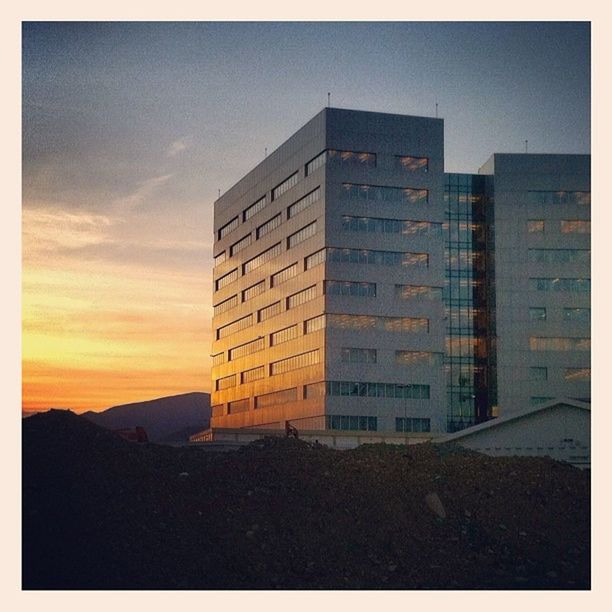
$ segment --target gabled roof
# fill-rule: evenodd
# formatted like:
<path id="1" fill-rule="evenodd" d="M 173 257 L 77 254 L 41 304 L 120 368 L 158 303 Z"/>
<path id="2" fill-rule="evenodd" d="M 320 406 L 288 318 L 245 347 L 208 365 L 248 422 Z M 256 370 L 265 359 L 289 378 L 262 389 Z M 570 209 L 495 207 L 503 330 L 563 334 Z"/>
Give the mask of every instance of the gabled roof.
<path id="1" fill-rule="evenodd" d="M 520 411 L 514 412 L 505 416 L 498 417 L 462 430 L 458 432 L 441 436 L 431 441 L 435 443 L 441 443 L 453 441 L 475 434 L 481 431 L 497 427 L 504 424 L 559 406 L 568 406 L 590 412 L 591 408 L 590 404 L 582 401 L 566 398 L 557 398 Z"/>

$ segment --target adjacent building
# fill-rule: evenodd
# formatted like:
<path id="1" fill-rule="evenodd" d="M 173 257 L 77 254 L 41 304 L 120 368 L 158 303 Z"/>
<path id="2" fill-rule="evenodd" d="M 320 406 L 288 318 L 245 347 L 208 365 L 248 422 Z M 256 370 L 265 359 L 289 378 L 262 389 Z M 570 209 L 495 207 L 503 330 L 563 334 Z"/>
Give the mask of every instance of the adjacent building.
<path id="1" fill-rule="evenodd" d="M 514 408 L 560 396 L 590 398 L 589 323 L 590 188 L 588 155 L 495 155 L 475 174 L 445 174 L 443 121 L 438 119 L 326 108 L 216 201 L 214 207 L 214 256 L 212 381 L 213 427 L 277 429 L 287 422 L 300 429 L 414 433 L 457 431 Z"/>

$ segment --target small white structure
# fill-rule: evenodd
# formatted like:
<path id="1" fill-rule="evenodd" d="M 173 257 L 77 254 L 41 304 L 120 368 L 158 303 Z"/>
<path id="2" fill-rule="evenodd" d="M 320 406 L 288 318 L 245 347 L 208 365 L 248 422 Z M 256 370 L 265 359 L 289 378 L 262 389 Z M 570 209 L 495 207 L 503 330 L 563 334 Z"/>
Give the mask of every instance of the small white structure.
<path id="1" fill-rule="evenodd" d="M 590 404 L 575 400 L 560 398 L 506 416 L 502 416 L 457 432 L 436 438 L 433 443 L 454 442 L 464 447 L 493 456 L 546 456 L 584 468 L 590 468 Z"/>

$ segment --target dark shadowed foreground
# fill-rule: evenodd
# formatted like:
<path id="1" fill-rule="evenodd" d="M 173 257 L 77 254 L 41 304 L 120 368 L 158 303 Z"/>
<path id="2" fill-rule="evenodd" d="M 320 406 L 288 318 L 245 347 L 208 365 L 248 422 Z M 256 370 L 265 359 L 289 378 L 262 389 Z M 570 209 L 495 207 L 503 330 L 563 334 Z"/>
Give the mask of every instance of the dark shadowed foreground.
<path id="1" fill-rule="evenodd" d="M 492 458 L 456 449 L 425 444 L 410 447 L 366 446 L 347 452 L 314 447 L 292 439 L 267 439 L 229 453 L 209 453 L 201 449 L 132 444 L 72 413 L 52 411 L 23 421 L 23 588 L 30 589 L 578 589 L 590 588 L 590 474 L 544 458 Z"/>

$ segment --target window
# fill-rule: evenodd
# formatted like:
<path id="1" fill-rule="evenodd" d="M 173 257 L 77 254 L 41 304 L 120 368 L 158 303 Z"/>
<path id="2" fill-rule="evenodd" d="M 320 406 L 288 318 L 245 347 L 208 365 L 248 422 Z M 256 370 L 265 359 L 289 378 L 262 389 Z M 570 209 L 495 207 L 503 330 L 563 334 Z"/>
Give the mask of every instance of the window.
<path id="1" fill-rule="evenodd" d="M 531 396 L 530 399 L 530 404 L 532 405 L 536 405 L 550 401 L 554 398 L 550 396 Z"/>
<path id="2" fill-rule="evenodd" d="M 265 223 L 259 226 L 256 231 L 256 239 L 259 239 L 279 226 L 282 222 L 282 214 L 280 213 L 273 217 Z"/>
<path id="3" fill-rule="evenodd" d="M 266 286 L 265 279 L 255 284 L 242 291 L 242 301 L 245 302 L 253 298 L 262 293 L 266 290 Z"/>
<path id="4" fill-rule="evenodd" d="M 236 386 L 236 377 L 234 374 L 229 376 L 221 378 L 216 381 L 216 390 L 218 391 Z"/>
<path id="5" fill-rule="evenodd" d="M 563 308 L 563 319 L 567 321 L 575 321 L 590 322 L 591 318 L 591 308 Z"/>
<path id="6" fill-rule="evenodd" d="M 256 339 L 243 344 L 233 348 L 229 350 L 229 360 L 231 361 L 237 359 L 264 349 L 264 337 L 260 337 Z"/>
<path id="7" fill-rule="evenodd" d="M 265 373 L 265 369 L 263 365 L 241 372 L 241 383 L 243 384 L 255 381 L 260 379 L 264 377 Z"/>
<path id="8" fill-rule="evenodd" d="M 326 249 L 324 248 L 310 255 L 305 258 L 305 271 L 315 267 L 320 264 L 326 262 Z"/>
<path id="9" fill-rule="evenodd" d="M 218 230 L 218 238 L 219 240 L 226 236 L 232 231 L 239 226 L 239 220 L 237 216 L 230 221 Z"/>
<path id="10" fill-rule="evenodd" d="M 238 304 L 238 295 L 233 295 L 233 296 L 225 300 L 214 306 L 213 311 L 214 309 L 214 316 L 218 315 L 229 310 L 234 307 Z"/>
<path id="11" fill-rule="evenodd" d="M 350 348 L 341 348 L 341 362 L 346 363 L 375 364 L 377 361 L 377 353 L 376 349 Z"/>
<path id="12" fill-rule="evenodd" d="M 276 375 L 308 366 L 319 364 L 319 349 L 315 349 L 315 350 L 307 352 L 284 359 L 270 363 L 270 375 Z"/>
<path id="13" fill-rule="evenodd" d="M 326 428 L 332 430 L 361 431 L 377 431 L 377 417 L 371 416 L 341 415 L 326 415 Z"/>
<path id="14" fill-rule="evenodd" d="M 395 421 L 396 423 L 396 432 L 417 433 L 430 432 L 431 430 L 430 418 L 418 418 L 400 417 L 396 417 Z"/>
<path id="15" fill-rule="evenodd" d="M 235 400 L 228 403 L 228 414 L 234 414 L 247 411 L 249 410 L 249 398 L 243 398 L 245 399 Z"/>
<path id="16" fill-rule="evenodd" d="M 419 365 L 438 366 L 442 365 L 444 356 L 443 353 L 416 351 L 399 350 L 395 352 L 395 363 L 402 365 Z"/>
<path id="17" fill-rule="evenodd" d="M 545 224 L 544 220 L 527 220 L 527 230 L 529 234 L 540 233 L 544 233 L 545 229 Z"/>
<path id="18" fill-rule="evenodd" d="M 325 164 L 327 151 L 323 151 L 318 155 L 306 164 L 305 172 L 306 176 L 310 175 L 317 169 Z"/>
<path id="19" fill-rule="evenodd" d="M 280 254 L 282 249 L 280 242 L 266 250 L 261 253 L 255 257 L 247 261 L 243 266 L 243 275 L 259 267 L 268 261 L 272 259 Z"/>
<path id="20" fill-rule="evenodd" d="M 580 292 L 589 292 L 591 280 L 583 278 L 530 278 L 529 280 L 531 289 L 539 291 Z"/>
<path id="21" fill-rule="evenodd" d="M 297 261 L 291 265 L 285 268 L 276 273 L 271 276 L 271 286 L 276 287 L 280 285 L 290 279 L 294 277 L 298 274 L 298 266 Z"/>
<path id="22" fill-rule="evenodd" d="M 317 398 L 325 396 L 325 382 L 314 383 L 308 384 L 304 386 L 304 399 L 310 399 Z"/>
<path id="23" fill-rule="evenodd" d="M 587 234 L 591 234 L 591 222 L 583 220 L 561 220 L 561 226 L 560 224 L 561 233 L 568 233 Z"/>
<path id="24" fill-rule="evenodd" d="M 275 200 L 290 189 L 297 184 L 298 180 L 298 173 L 297 171 L 290 176 L 272 190 L 272 200 Z"/>
<path id="25" fill-rule="evenodd" d="M 529 338 L 530 350 L 535 351 L 590 351 L 590 338 L 553 337 L 532 337 Z"/>
<path id="26" fill-rule="evenodd" d="M 319 186 L 315 189 L 302 198 L 295 202 L 295 203 L 288 207 L 288 218 L 292 218 L 301 212 L 307 209 L 314 203 L 320 199 L 320 194 L 321 192 Z"/>
<path id="27" fill-rule="evenodd" d="M 527 200 L 529 204 L 543 204 L 547 205 L 552 204 L 573 204 L 590 205 L 591 201 L 591 196 L 590 192 L 576 191 L 528 191 L 528 196 Z"/>
<path id="28" fill-rule="evenodd" d="M 287 302 L 287 310 L 294 308 L 304 303 L 317 297 L 317 289 L 315 284 L 305 289 L 286 298 Z"/>
<path id="29" fill-rule="evenodd" d="M 327 152 L 327 157 L 328 161 L 336 164 L 356 166 L 372 167 L 376 167 L 376 156 L 374 153 L 351 151 L 329 149 Z"/>
<path id="30" fill-rule="evenodd" d="M 251 235 L 250 233 L 234 244 L 230 248 L 230 257 L 235 255 L 251 244 Z"/>
<path id="31" fill-rule="evenodd" d="M 342 381 L 327 381 L 326 386 L 326 395 L 333 396 L 371 397 L 403 399 L 430 399 L 430 385 L 362 382 Z"/>
<path id="32" fill-rule="evenodd" d="M 297 324 L 293 325 L 273 333 L 270 336 L 270 345 L 273 346 L 280 344 L 293 339 L 297 337 Z"/>
<path id="33" fill-rule="evenodd" d="M 259 409 L 277 405 L 295 402 L 297 398 L 297 387 L 283 390 L 262 395 L 255 397 L 255 408 Z"/>
<path id="34" fill-rule="evenodd" d="M 591 367 L 586 368 L 565 368 L 564 373 L 564 380 L 571 381 L 586 381 L 591 379 Z"/>
<path id="35" fill-rule="evenodd" d="M 325 281 L 325 293 L 328 295 L 334 295 L 360 297 L 376 297 L 376 283 L 344 281 Z"/>
<path id="36" fill-rule="evenodd" d="M 327 248 L 327 255 L 328 261 L 343 263 L 394 266 L 403 266 L 423 269 L 428 268 L 429 262 L 429 255 L 425 253 L 398 252 L 356 249 Z"/>
<path id="37" fill-rule="evenodd" d="M 221 352 L 212 356 L 212 365 L 215 366 L 222 364 L 225 362 L 225 352 Z"/>
<path id="38" fill-rule="evenodd" d="M 287 248 L 292 248 L 311 237 L 317 232 L 316 221 L 304 227 L 287 238 Z"/>
<path id="39" fill-rule="evenodd" d="M 548 371 L 547 367 L 529 367 L 529 376 L 530 380 L 535 381 L 544 381 L 548 379 Z"/>
<path id="40" fill-rule="evenodd" d="M 426 172 L 428 171 L 428 158 L 424 157 L 402 156 L 395 156 L 396 166 L 403 170 L 411 172 L 421 171 Z"/>
<path id="41" fill-rule="evenodd" d="M 423 299 L 435 301 L 442 299 L 442 287 L 436 287 L 413 285 L 395 285 L 395 296 L 400 299 L 405 300 L 421 300 Z"/>
<path id="42" fill-rule="evenodd" d="M 215 267 L 226 261 L 227 257 L 226 255 L 226 251 L 225 250 L 220 253 L 214 257 L 214 267 Z"/>
<path id="43" fill-rule="evenodd" d="M 546 320 L 546 308 L 538 307 L 529 307 L 529 316 L 530 320 L 539 321 Z"/>
<path id="44" fill-rule="evenodd" d="M 363 184 L 343 183 L 343 191 L 346 197 L 350 200 L 357 200 L 375 203 L 382 203 L 387 202 L 413 204 L 428 203 L 428 190 L 408 187 L 387 187 Z"/>
<path id="45" fill-rule="evenodd" d="M 218 290 L 228 285 L 237 280 L 238 276 L 238 271 L 236 267 L 235 269 L 224 275 L 215 281 L 215 290 Z"/>
<path id="46" fill-rule="evenodd" d="M 442 224 L 436 222 L 422 221 L 403 219 L 393 219 L 370 217 L 358 217 L 345 214 L 342 218 L 342 230 L 350 232 L 379 233 L 396 233 L 408 236 L 440 236 L 442 232 Z"/>
<path id="47" fill-rule="evenodd" d="M 265 195 L 257 201 L 252 205 L 247 208 L 243 213 L 243 220 L 245 221 L 251 218 L 265 207 L 267 203 L 266 201 L 266 197 Z"/>
<path id="48" fill-rule="evenodd" d="M 370 329 L 377 329 L 382 331 L 403 332 L 428 332 L 429 322 L 428 318 L 394 317 L 379 317 L 368 315 L 327 314 L 327 325 L 334 328 L 359 330 Z"/>
<path id="49" fill-rule="evenodd" d="M 224 404 L 216 404 L 218 405 L 211 406 L 212 417 L 219 417 L 224 415 Z"/>
<path id="50" fill-rule="evenodd" d="M 584 249 L 529 249 L 528 252 L 529 261 L 539 263 L 590 263 L 590 250 Z"/>
<path id="51" fill-rule="evenodd" d="M 252 325 L 252 314 L 249 315 L 221 327 L 217 331 L 217 340 L 221 339 L 246 328 Z"/>
<path id="52" fill-rule="evenodd" d="M 304 322 L 304 334 L 308 334 L 323 329 L 325 326 L 325 314 L 309 319 Z"/>
<path id="53" fill-rule="evenodd" d="M 261 322 L 279 314 L 281 311 L 281 302 L 279 301 L 263 308 L 258 311 L 258 322 Z"/>

